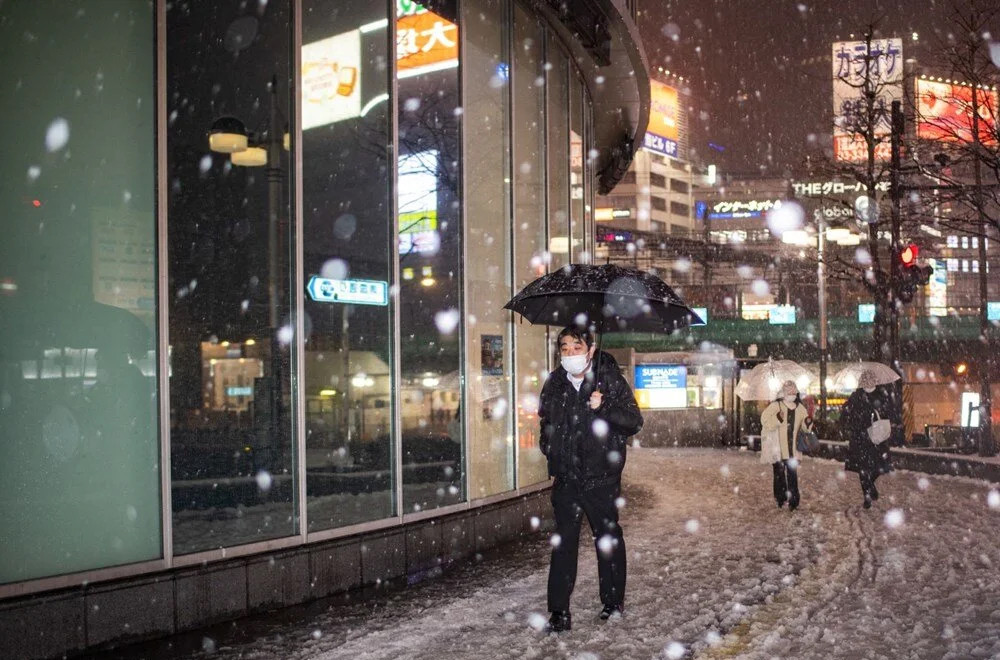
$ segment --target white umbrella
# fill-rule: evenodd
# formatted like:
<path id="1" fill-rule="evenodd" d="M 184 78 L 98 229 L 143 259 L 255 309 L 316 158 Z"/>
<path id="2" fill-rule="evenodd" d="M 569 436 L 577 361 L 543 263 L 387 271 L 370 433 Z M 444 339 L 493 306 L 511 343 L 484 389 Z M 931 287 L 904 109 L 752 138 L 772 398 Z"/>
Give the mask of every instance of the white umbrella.
<path id="1" fill-rule="evenodd" d="M 838 371 L 833 378 L 833 389 L 842 392 L 852 392 L 858 387 L 858 383 L 862 373 L 870 371 L 876 385 L 883 385 L 892 383 L 901 378 L 893 369 L 883 363 L 860 361 L 849 365 Z"/>
<path id="2" fill-rule="evenodd" d="M 804 392 L 815 377 L 809 370 L 793 361 L 789 360 L 776 360 L 770 359 L 765 363 L 761 363 L 756 366 L 738 382 L 735 391 L 736 396 L 744 400 L 766 400 L 770 401 L 776 399 L 784 382 L 790 380 L 795 382 L 800 392 Z"/>

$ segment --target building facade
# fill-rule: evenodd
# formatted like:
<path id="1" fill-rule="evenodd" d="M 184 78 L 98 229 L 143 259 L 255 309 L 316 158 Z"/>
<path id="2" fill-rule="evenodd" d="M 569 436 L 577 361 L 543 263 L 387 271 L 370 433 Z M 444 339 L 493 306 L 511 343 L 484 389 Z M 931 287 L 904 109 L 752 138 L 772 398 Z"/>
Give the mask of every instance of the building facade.
<path id="1" fill-rule="evenodd" d="M 691 234 L 696 226 L 695 202 L 703 198 L 714 183 L 708 163 L 703 162 L 705 155 L 692 146 L 702 142 L 703 130 L 694 130 L 691 114 L 700 114 L 684 77 L 658 67 L 651 85 L 651 111 L 649 129 L 643 142 L 644 148 L 639 150 L 621 181 L 606 195 L 597 196 L 595 215 L 599 230 L 598 243 L 622 242 L 614 237 L 624 231 L 649 232 L 683 237 Z"/>
<path id="2" fill-rule="evenodd" d="M 322 0 L 211 3 L 114 0 L 99 3 L 13 2 L 0 11 L 0 57 L 10 74 L 3 85 L 4 207 L 0 253 L 0 490 L 0 649 L 40 618 L 54 627 L 45 640 L 19 639 L 14 656 L 48 655 L 136 636 L 159 634 L 330 593 L 309 591 L 325 568 L 318 549 L 355 543 L 338 561 L 350 587 L 418 571 L 501 540 L 474 530 L 473 517 L 494 510 L 489 527 L 515 533 L 526 526 L 528 501 L 549 483 L 538 445 L 537 395 L 553 359 L 546 328 L 515 323 L 502 306 L 523 285 L 563 263 L 587 261 L 595 248 L 593 196 L 619 179 L 645 129 L 649 103 L 648 72 L 634 20 L 634 2 L 529 3 L 512 0 L 341 2 Z M 222 608 L 183 601 L 181 578 L 201 589 L 223 570 L 251 595 Z M 135 589 L 150 591 L 165 624 L 84 616 L 96 602 L 121 609 Z M 305 566 L 305 583 L 266 591 L 277 552 L 284 581 Z"/>

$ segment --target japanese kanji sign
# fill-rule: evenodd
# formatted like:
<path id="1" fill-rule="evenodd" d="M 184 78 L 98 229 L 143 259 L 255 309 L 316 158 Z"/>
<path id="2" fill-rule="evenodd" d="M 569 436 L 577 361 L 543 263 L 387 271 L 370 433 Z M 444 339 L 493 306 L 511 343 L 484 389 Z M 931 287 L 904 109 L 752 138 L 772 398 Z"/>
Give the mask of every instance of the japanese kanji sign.
<path id="1" fill-rule="evenodd" d="M 832 50 L 834 125 L 834 158 L 841 161 L 858 162 L 867 160 L 867 143 L 859 131 L 868 129 L 867 105 L 864 92 L 874 92 L 876 115 L 873 127 L 875 136 L 888 136 L 890 132 L 890 110 L 892 101 L 903 98 L 903 63 L 901 39 L 875 39 L 870 41 L 834 42 Z M 889 159 L 889 140 L 884 138 L 875 145 L 875 158 Z"/>
<path id="2" fill-rule="evenodd" d="M 418 9 L 416 13 L 399 16 L 396 25 L 396 46 L 397 74 L 400 79 L 442 69 L 457 67 L 459 54 L 458 47 L 459 41 L 458 26 L 433 12 Z"/>

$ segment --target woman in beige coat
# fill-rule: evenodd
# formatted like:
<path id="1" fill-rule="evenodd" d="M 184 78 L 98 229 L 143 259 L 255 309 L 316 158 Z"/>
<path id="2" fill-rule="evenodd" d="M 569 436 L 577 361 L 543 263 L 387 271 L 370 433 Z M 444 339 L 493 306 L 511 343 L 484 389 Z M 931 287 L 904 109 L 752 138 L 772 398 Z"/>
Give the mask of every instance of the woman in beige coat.
<path id="1" fill-rule="evenodd" d="M 791 511 L 795 510 L 800 503 L 797 470 L 801 456 L 797 449 L 796 442 L 797 435 L 800 430 L 811 431 L 812 421 L 805 406 L 800 402 L 798 389 L 794 381 L 788 380 L 782 386 L 779 399 L 769 404 L 761 414 L 761 462 L 773 464 L 773 492 L 779 509 L 787 502 Z"/>

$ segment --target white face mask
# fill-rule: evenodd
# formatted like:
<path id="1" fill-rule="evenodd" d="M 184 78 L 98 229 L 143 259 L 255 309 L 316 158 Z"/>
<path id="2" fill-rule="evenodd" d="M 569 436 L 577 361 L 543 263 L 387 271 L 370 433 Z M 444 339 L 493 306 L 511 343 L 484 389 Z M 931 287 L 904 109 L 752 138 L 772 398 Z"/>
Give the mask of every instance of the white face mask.
<path id="1" fill-rule="evenodd" d="M 586 369 L 589 361 L 587 354 L 582 355 L 568 356 L 561 356 L 561 366 L 570 374 L 575 376 L 583 373 Z"/>
<path id="2" fill-rule="evenodd" d="M 873 387 L 869 388 L 865 387 L 867 388 L 863 388 L 866 393 L 870 394 L 874 392 L 875 390 L 875 388 Z"/>
<path id="3" fill-rule="evenodd" d="M 794 396 L 784 396 L 784 401 L 787 406 L 791 407 L 795 406 L 796 402 L 796 397 Z"/>

